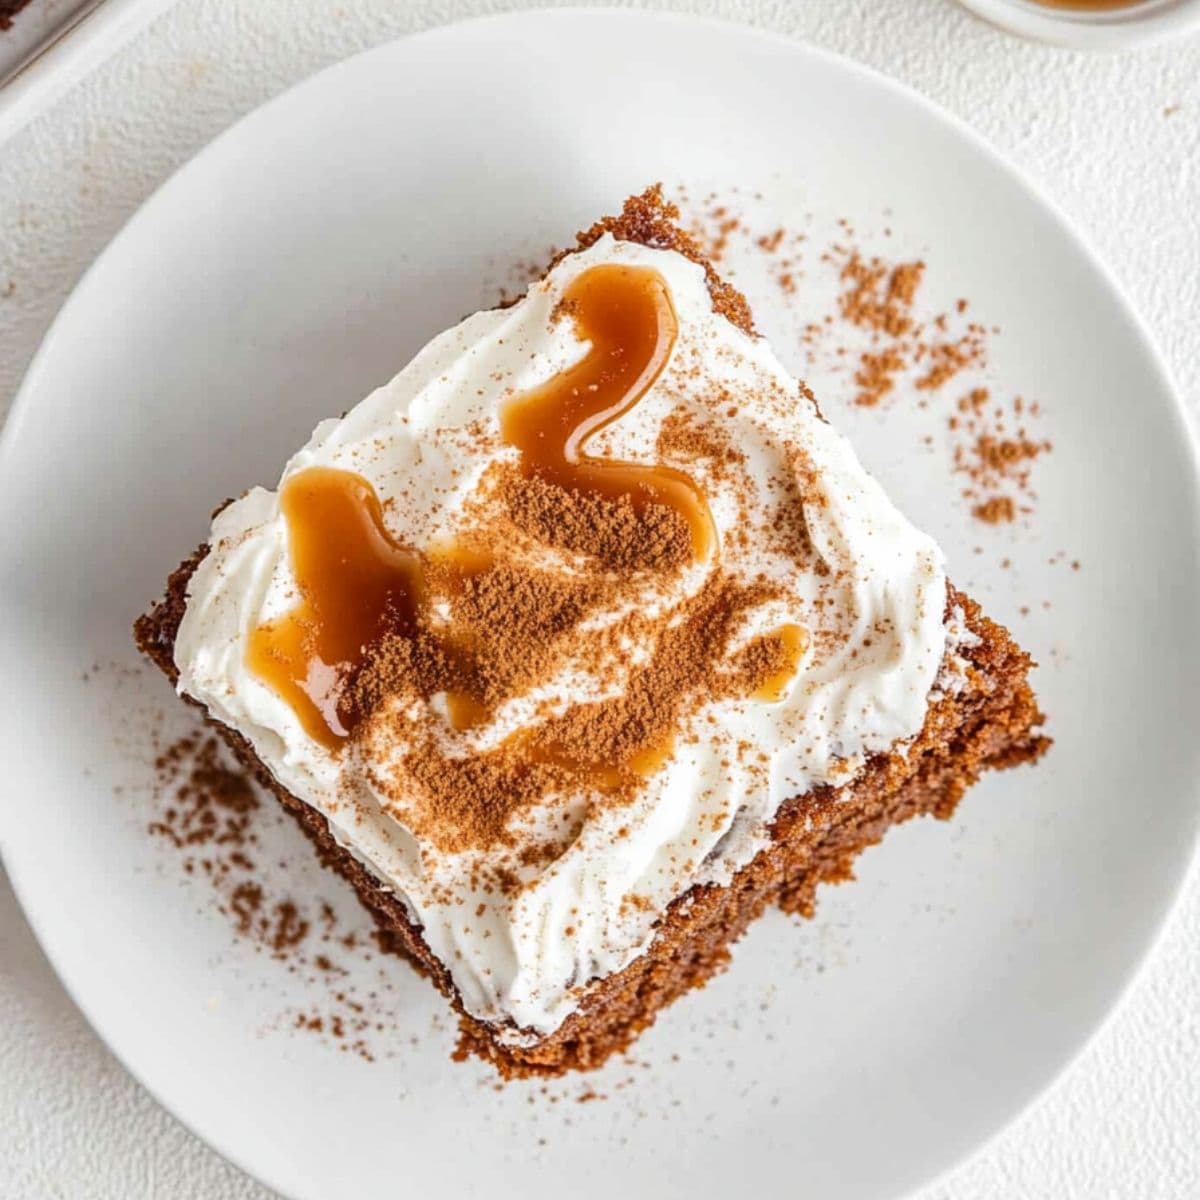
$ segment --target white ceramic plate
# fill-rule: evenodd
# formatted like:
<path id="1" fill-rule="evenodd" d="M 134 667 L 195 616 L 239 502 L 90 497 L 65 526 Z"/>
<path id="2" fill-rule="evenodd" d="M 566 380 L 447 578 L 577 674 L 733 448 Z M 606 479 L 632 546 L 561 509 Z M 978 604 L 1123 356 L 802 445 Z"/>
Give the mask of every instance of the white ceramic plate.
<path id="1" fill-rule="evenodd" d="M 895 1196 L 950 1165 L 1015 1114 L 1068 1061 L 1109 1010 L 1158 929 L 1189 857 L 1197 822 L 1197 484 L 1186 428 L 1157 355 L 1110 280 L 1059 216 L 966 129 L 901 88 L 845 61 L 747 29 L 665 17 L 570 12 L 518 15 L 445 28 L 364 54 L 285 94 L 215 141 L 145 206 L 89 271 L 46 338 L 7 428 L 0 474 L 0 659 L 5 665 L 0 734 L 6 801 L 4 861 L 49 958 L 102 1037 L 164 1104 L 226 1155 L 288 1196 L 394 1195 L 585 1197 L 802 1193 L 834 1198 Z M 812 924 L 767 915 L 741 944 L 730 972 L 667 1012 L 635 1052 L 589 1081 L 608 1099 L 579 1106 L 580 1081 L 493 1089 L 482 1066 L 447 1061 L 453 1038 L 442 1002 L 401 964 L 350 965 L 361 987 L 388 975 L 375 1064 L 280 1028 L 280 1013 L 309 1003 L 311 983 L 231 937 L 203 891 L 147 838 L 146 714 L 182 721 L 162 680 L 135 668 L 128 626 L 182 555 L 203 537 L 212 505 L 255 481 L 269 481 L 319 417 L 342 410 L 395 370 L 433 332 L 494 297 L 498 278 L 655 178 L 756 191 L 787 220 L 831 227 L 838 216 L 928 261 L 930 294 L 968 295 L 981 318 L 999 326 L 986 378 L 1040 400 L 1054 452 L 1038 466 L 1039 516 L 1032 525 L 980 532 L 936 454 L 918 452 L 918 411 L 847 412 L 847 379 L 800 353 L 777 295 L 733 263 L 784 355 L 805 371 L 900 503 L 946 545 L 954 572 L 1045 662 L 1038 684 L 1058 744 L 1044 766 L 986 780 L 950 826 L 915 822 L 863 858 L 856 885 L 828 890 Z M 291 832 L 279 829 L 263 858 L 288 857 L 292 889 L 340 895 Z M 823 304 L 815 265 L 799 303 Z"/>

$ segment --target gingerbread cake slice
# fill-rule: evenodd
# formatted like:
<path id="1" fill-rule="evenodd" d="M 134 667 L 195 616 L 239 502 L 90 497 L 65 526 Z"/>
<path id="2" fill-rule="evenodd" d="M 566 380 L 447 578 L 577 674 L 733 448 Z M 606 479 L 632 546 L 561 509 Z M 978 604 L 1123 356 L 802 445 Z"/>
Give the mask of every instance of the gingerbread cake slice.
<path id="1" fill-rule="evenodd" d="M 477 313 L 432 341 L 392 380 L 345 414 L 320 424 L 271 490 L 255 487 L 217 512 L 208 541 L 169 578 L 166 597 L 136 623 L 137 643 L 273 791 L 390 935 L 446 995 L 461 1017 L 461 1052 L 481 1055 L 508 1076 L 595 1067 L 653 1021 L 661 1008 L 727 963 L 731 944 L 768 904 L 808 914 L 819 882 L 847 878 L 855 855 L 896 823 L 923 812 L 945 817 L 984 770 L 1033 761 L 1046 749 L 1025 652 L 947 581 L 940 549 L 901 515 L 754 328 L 745 298 L 721 281 L 654 188 L 587 232 L 512 306 Z"/>

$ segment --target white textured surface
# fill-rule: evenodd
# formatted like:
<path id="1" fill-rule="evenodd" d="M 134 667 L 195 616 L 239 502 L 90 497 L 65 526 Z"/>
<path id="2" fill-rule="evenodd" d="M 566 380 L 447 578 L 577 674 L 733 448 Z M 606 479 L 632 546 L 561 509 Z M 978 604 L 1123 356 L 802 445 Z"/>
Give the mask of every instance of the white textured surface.
<path id="1" fill-rule="evenodd" d="M 947 0 L 731 0 L 673 5 L 756 23 L 807 38 L 899 77 L 973 124 L 1077 220 L 1150 323 L 1195 418 L 1200 407 L 1200 38 L 1133 56 L 1095 58 L 1016 43 L 969 18 Z M 328 62 L 413 29 L 510 4 L 464 0 L 428 0 L 408 6 L 387 0 L 181 0 L 177 7 L 0 153 L 0 412 L 5 408 L 40 337 L 79 274 L 155 185 L 237 116 Z M 1154 956 L 1113 1020 L 1064 1079 L 1017 1124 L 955 1174 L 922 1193 L 922 1200 L 1029 1196 L 1193 1200 L 1200 1192 L 1200 875 L 1193 869 L 1190 884 Z M 6 887 L 0 894 L 0 1195 L 20 1200 L 197 1196 L 236 1200 L 267 1195 L 188 1135 L 129 1078 L 90 1033 L 50 972 Z"/>

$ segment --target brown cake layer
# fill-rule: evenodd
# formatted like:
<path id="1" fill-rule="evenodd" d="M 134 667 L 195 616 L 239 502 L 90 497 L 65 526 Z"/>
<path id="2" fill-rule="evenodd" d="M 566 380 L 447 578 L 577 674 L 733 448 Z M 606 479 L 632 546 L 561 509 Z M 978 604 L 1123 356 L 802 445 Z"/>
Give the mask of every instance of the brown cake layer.
<path id="1" fill-rule="evenodd" d="M 731 945 L 769 904 L 810 917 L 818 883 L 851 880 L 853 859 L 897 823 L 925 813 L 948 819 L 964 793 L 985 771 L 1035 761 L 1050 744 L 1036 730 L 1042 719 L 1027 679 L 1031 659 L 966 596 L 951 589 L 947 608 L 958 605 L 978 643 L 961 651 L 969 666 L 963 690 L 931 704 L 924 728 L 906 754 L 876 756 L 854 782 L 839 788 L 823 787 L 785 803 L 772 826 L 772 844 L 738 872 L 728 886 L 695 886 L 669 906 L 650 949 L 621 972 L 595 982 L 581 1005 L 555 1033 L 530 1047 L 511 1047 L 497 1041 L 493 1028 L 465 1014 L 451 977 L 408 919 L 404 907 L 356 858 L 335 843 L 324 816 L 279 786 L 245 739 L 219 722 L 210 722 L 246 766 L 272 791 L 316 846 L 323 862 L 349 880 L 383 932 L 416 963 L 451 1001 L 461 1017 L 460 1055 L 475 1054 L 490 1061 L 507 1077 L 595 1068 L 653 1023 L 658 1010 L 727 964 Z M 174 640 L 185 609 L 187 581 L 208 550 L 205 545 L 170 577 L 166 598 L 136 623 L 137 646 L 173 681 L 178 677 L 173 656 Z"/>
<path id="2" fill-rule="evenodd" d="M 729 961 L 731 945 L 769 904 L 806 916 L 812 914 L 817 884 L 850 879 L 854 857 L 898 822 L 923 813 L 949 818 L 965 790 L 988 768 L 1002 768 L 1037 759 L 1050 743 L 1036 731 L 1042 719 L 1026 677 L 1033 663 L 1002 627 L 987 619 L 972 600 L 949 588 L 947 615 L 959 607 L 976 644 L 958 651 L 969 666 L 959 691 L 932 702 L 922 731 L 903 753 L 875 756 L 854 781 L 839 788 L 823 787 L 786 802 L 773 822 L 771 843 L 725 885 L 695 886 L 674 901 L 661 918 L 651 947 L 622 971 L 590 983 L 578 1008 L 556 1032 L 527 1046 L 505 1045 L 494 1028 L 467 1015 L 449 973 L 408 919 L 404 907 L 356 858 L 336 844 L 324 816 L 279 786 L 242 736 L 215 721 L 214 727 L 313 840 L 324 863 L 347 878 L 390 942 L 403 949 L 449 999 L 461 1016 L 460 1056 L 475 1054 L 493 1063 L 503 1076 L 546 1075 L 596 1067 L 652 1023 L 660 1009 L 692 987 L 701 985 Z M 705 265 L 714 308 L 746 332 L 753 328 L 745 298 L 719 279 L 695 243 L 672 223 L 675 215 L 656 188 L 628 202 L 621 216 L 603 221 L 579 236 L 583 246 L 604 234 L 678 251 Z M 208 549 L 205 545 L 169 578 L 166 597 L 135 624 L 137 646 L 174 682 L 174 642 L 184 612 L 188 580 Z"/>

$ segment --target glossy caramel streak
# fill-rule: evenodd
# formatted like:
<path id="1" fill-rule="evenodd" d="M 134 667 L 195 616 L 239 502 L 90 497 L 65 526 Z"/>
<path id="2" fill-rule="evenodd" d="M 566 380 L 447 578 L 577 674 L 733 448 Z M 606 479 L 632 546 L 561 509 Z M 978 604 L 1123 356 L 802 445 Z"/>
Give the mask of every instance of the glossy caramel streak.
<path id="1" fill-rule="evenodd" d="M 416 631 L 419 613 L 425 601 L 424 570 L 420 556 L 396 543 L 385 527 L 380 503 L 371 483 L 354 473 L 316 466 L 290 477 L 280 490 L 281 507 L 288 526 L 289 550 L 299 603 L 287 614 L 254 629 L 246 652 L 249 667 L 288 702 L 311 738 L 334 748 L 349 735 L 361 714 L 354 712 L 345 685 L 386 633 L 410 635 Z"/>
<path id="2" fill-rule="evenodd" d="M 628 495 L 637 510 L 654 503 L 676 510 L 687 520 L 696 559 L 709 558 L 716 545 L 715 527 L 705 496 L 689 476 L 672 468 L 590 457 L 585 451 L 588 439 L 629 412 L 655 383 L 668 362 L 679 329 L 668 286 L 657 270 L 604 263 L 579 274 L 565 290 L 560 308 L 573 322 L 578 336 L 590 344 L 582 359 L 540 386 L 510 401 L 500 413 L 503 440 L 520 450 L 522 471 L 563 488 L 615 499 Z"/>

